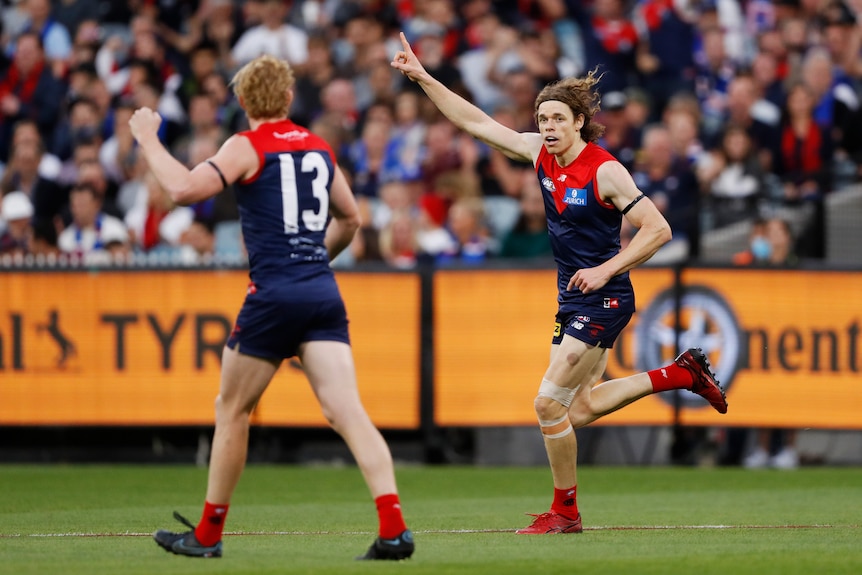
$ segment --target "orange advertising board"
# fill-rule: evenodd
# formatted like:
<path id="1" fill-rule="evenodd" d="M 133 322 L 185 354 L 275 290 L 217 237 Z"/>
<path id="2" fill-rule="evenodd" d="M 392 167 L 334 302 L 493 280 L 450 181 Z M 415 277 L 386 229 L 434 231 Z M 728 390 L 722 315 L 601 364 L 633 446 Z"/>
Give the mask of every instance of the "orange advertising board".
<path id="1" fill-rule="evenodd" d="M 114 272 L 0 273 L 0 425 L 212 425 L 213 402 L 218 391 L 221 350 L 245 295 L 248 280 L 246 271 L 132 271 Z M 413 429 L 419 427 L 419 277 L 407 274 L 343 274 L 337 276 L 346 302 L 360 392 L 371 417 L 379 427 Z M 253 415 L 253 423 L 274 426 L 323 426 L 327 424 L 300 368 L 285 361 Z"/>
<path id="2" fill-rule="evenodd" d="M 680 402 L 682 424 L 768 427 L 862 428 L 862 387 L 859 333 L 862 316 L 862 273 L 734 269 L 691 269 L 684 271 L 679 320 L 679 348 L 701 347 L 707 352 L 728 395 L 729 413 L 719 416 L 698 397 L 686 392 L 650 395 L 596 422 L 608 425 L 668 425 L 674 421 L 674 401 Z M 442 426 L 495 425 L 536 425 L 532 402 L 547 364 L 556 303 L 554 270 L 540 271 L 438 272 L 435 277 L 435 422 Z M 610 353 L 605 378 L 621 377 L 662 366 L 672 359 L 676 342 L 674 280 L 671 270 L 646 268 L 631 272 L 639 310 Z"/>

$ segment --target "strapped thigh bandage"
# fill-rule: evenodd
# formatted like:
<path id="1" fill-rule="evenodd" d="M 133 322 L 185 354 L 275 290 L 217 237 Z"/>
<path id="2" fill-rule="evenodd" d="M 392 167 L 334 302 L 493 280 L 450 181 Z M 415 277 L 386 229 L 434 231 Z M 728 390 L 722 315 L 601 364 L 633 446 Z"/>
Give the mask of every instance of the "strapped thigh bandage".
<path id="1" fill-rule="evenodd" d="M 567 414 L 558 419 L 550 421 L 542 420 L 538 420 L 543 434 L 546 439 L 558 439 L 564 437 L 573 432 L 573 428 Z"/>
<path id="2" fill-rule="evenodd" d="M 554 400 L 568 408 L 571 404 L 579 386 L 572 389 L 561 387 L 546 379 L 543 379 L 539 388 L 538 395 L 544 397 Z"/>

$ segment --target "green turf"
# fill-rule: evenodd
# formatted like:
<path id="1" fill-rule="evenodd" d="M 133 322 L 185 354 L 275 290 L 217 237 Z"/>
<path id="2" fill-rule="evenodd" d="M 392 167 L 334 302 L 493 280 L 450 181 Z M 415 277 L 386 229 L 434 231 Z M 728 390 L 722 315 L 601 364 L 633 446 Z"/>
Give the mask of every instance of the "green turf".
<path id="1" fill-rule="evenodd" d="M 228 519 L 228 530 L 255 534 L 225 536 L 225 558 L 210 560 L 177 557 L 160 550 L 147 534 L 160 527 L 182 528 L 170 518 L 174 509 L 197 521 L 206 477 L 205 470 L 180 466 L 34 466 L 0 465 L 0 574 L 244 574 L 463 573 L 490 574 L 711 574 L 862 574 L 862 468 L 812 468 L 789 472 L 675 468 L 581 468 L 579 502 L 587 529 L 583 535 L 519 536 L 510 531 L 527 523 L 524 512 L 541 512 L 549 506 L 549 472 L 543 468 L 398 467 L 398 476 L 408 522 L 416 534 L 417 554 L 410 561 L 398 563 L 365 563 L 352 560 L 370 544 L 377 524 L 373 507 L 356 468 L 272 466 L 249 466 L 241 482 Z M 497 532 L 458 532 L 454 530 L 501 530 Z"/>

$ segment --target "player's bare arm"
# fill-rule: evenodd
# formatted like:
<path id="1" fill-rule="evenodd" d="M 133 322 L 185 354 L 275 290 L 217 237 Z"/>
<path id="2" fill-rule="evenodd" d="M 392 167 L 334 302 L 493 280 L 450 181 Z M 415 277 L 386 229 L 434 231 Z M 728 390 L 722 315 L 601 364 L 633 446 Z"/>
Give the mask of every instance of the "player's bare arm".
<path id="1" fill-rule="evenodd" d="M 347 247 L 351 242 L 361 223 L 359 212 L 354 196 L 340 167 L 336 166 L 335 172 L 330 194 L 330 212 L 333 217 L 327 229 L 324 242 L 331 260 Z"/>
<path id="2" fill-rule="evenodd" d="M 176 204 L 181 205 L 190 205 L 214 196 L 227 186 L 242 178 L 252 175 L 258 168 L 259 160 L 250 142 L 244 137 L 235 135 L 225 142 L 215 156 L 190 170 L 170 154 L 158 138 L 158 132 L 162 119 L 158 113 L 148 108 L 141 108 L 135 112 L 129 122 L 132 133 L 144 154 L 151 171 Z"/>
<path id="3" fill-rule="evenodd" d="M 418 83 L 439 110 L 460 129 L 493 147 L 512 159 L 528 162 L 534 161 L 538 156 L 542 143 L 540 133 L 520 133 L 500 124 L 477 107 L 450 90 L 427 72 L 417 58 L 403 32 L 399 35 L 402 43 L 402 50 L 396 53 L 391 63 L 392 67 L 399 70 L 412 81 Z"/>
<path id="4" fill-rule="evenodd" d="M 671 239 L 671 232 L 669 224 L 650 199 L 645 197 L 637 199 L 642 195 L 628 171 L 618 162 L 606 162 L 599 167 L 597 174 L 599 192 L 605 201 L 611 201 L 621 212 L 637 200 L 625 215 L 631 224 L 639 230 L 628 246 L 612 258 L 597 267 L 578 270 L 570 280 L 567 289 L 577 288 L 586 294 L 601 288 L 613 277 L 630 270 L 651 258 L 661 247 Z"/>

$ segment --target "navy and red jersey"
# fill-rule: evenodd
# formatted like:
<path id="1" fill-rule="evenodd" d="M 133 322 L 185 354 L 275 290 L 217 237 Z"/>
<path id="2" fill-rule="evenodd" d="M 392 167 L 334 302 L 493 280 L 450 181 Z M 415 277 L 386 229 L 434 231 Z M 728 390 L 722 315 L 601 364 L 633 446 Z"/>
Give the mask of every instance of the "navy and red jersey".
<path id="1" fill-rule="evenodd" d="M 260 159 L 260 168 L 254 175 L 237 183 L 235 188 L 245 246 L 248 253 L 251 279 L 255 286 L 293 291 L 296 296 L 301 289 L 305 300 L 323 300 L 333 296 L 335 285 L 324 240 L 329 214 L 330 190 L 336 168 L 335 157 L 330 147 L 323 139 L 289 120 L 261 124 L 257 129 L 238 133 L 249 139 Z"/>
<path id="2" fill-rule="evenodd" d="M 567 290 L 567 284 L 577 270 L 595 267 L 610 259 L 619 252 L 622 214 L 612 203 L 605 201 L 600 197 L 596 175 L 598 169 L 603 163 L 616 160 L 608 151 L 593 143 L 589 143 L 576 159 L 567 166 L 560 166 L 555 158 L 543 146 L 536 163 L 536 171 L 543 195 L 551 245 L 558 268 L 558 299 L 561 311 L 571 306 L 596 305 L 601 308 L 613 308 L 634 313 L 634 296 L 628 271 L 615 276 L 601 289 L 589 294 L 582 294 L 579 289 Z"/>

